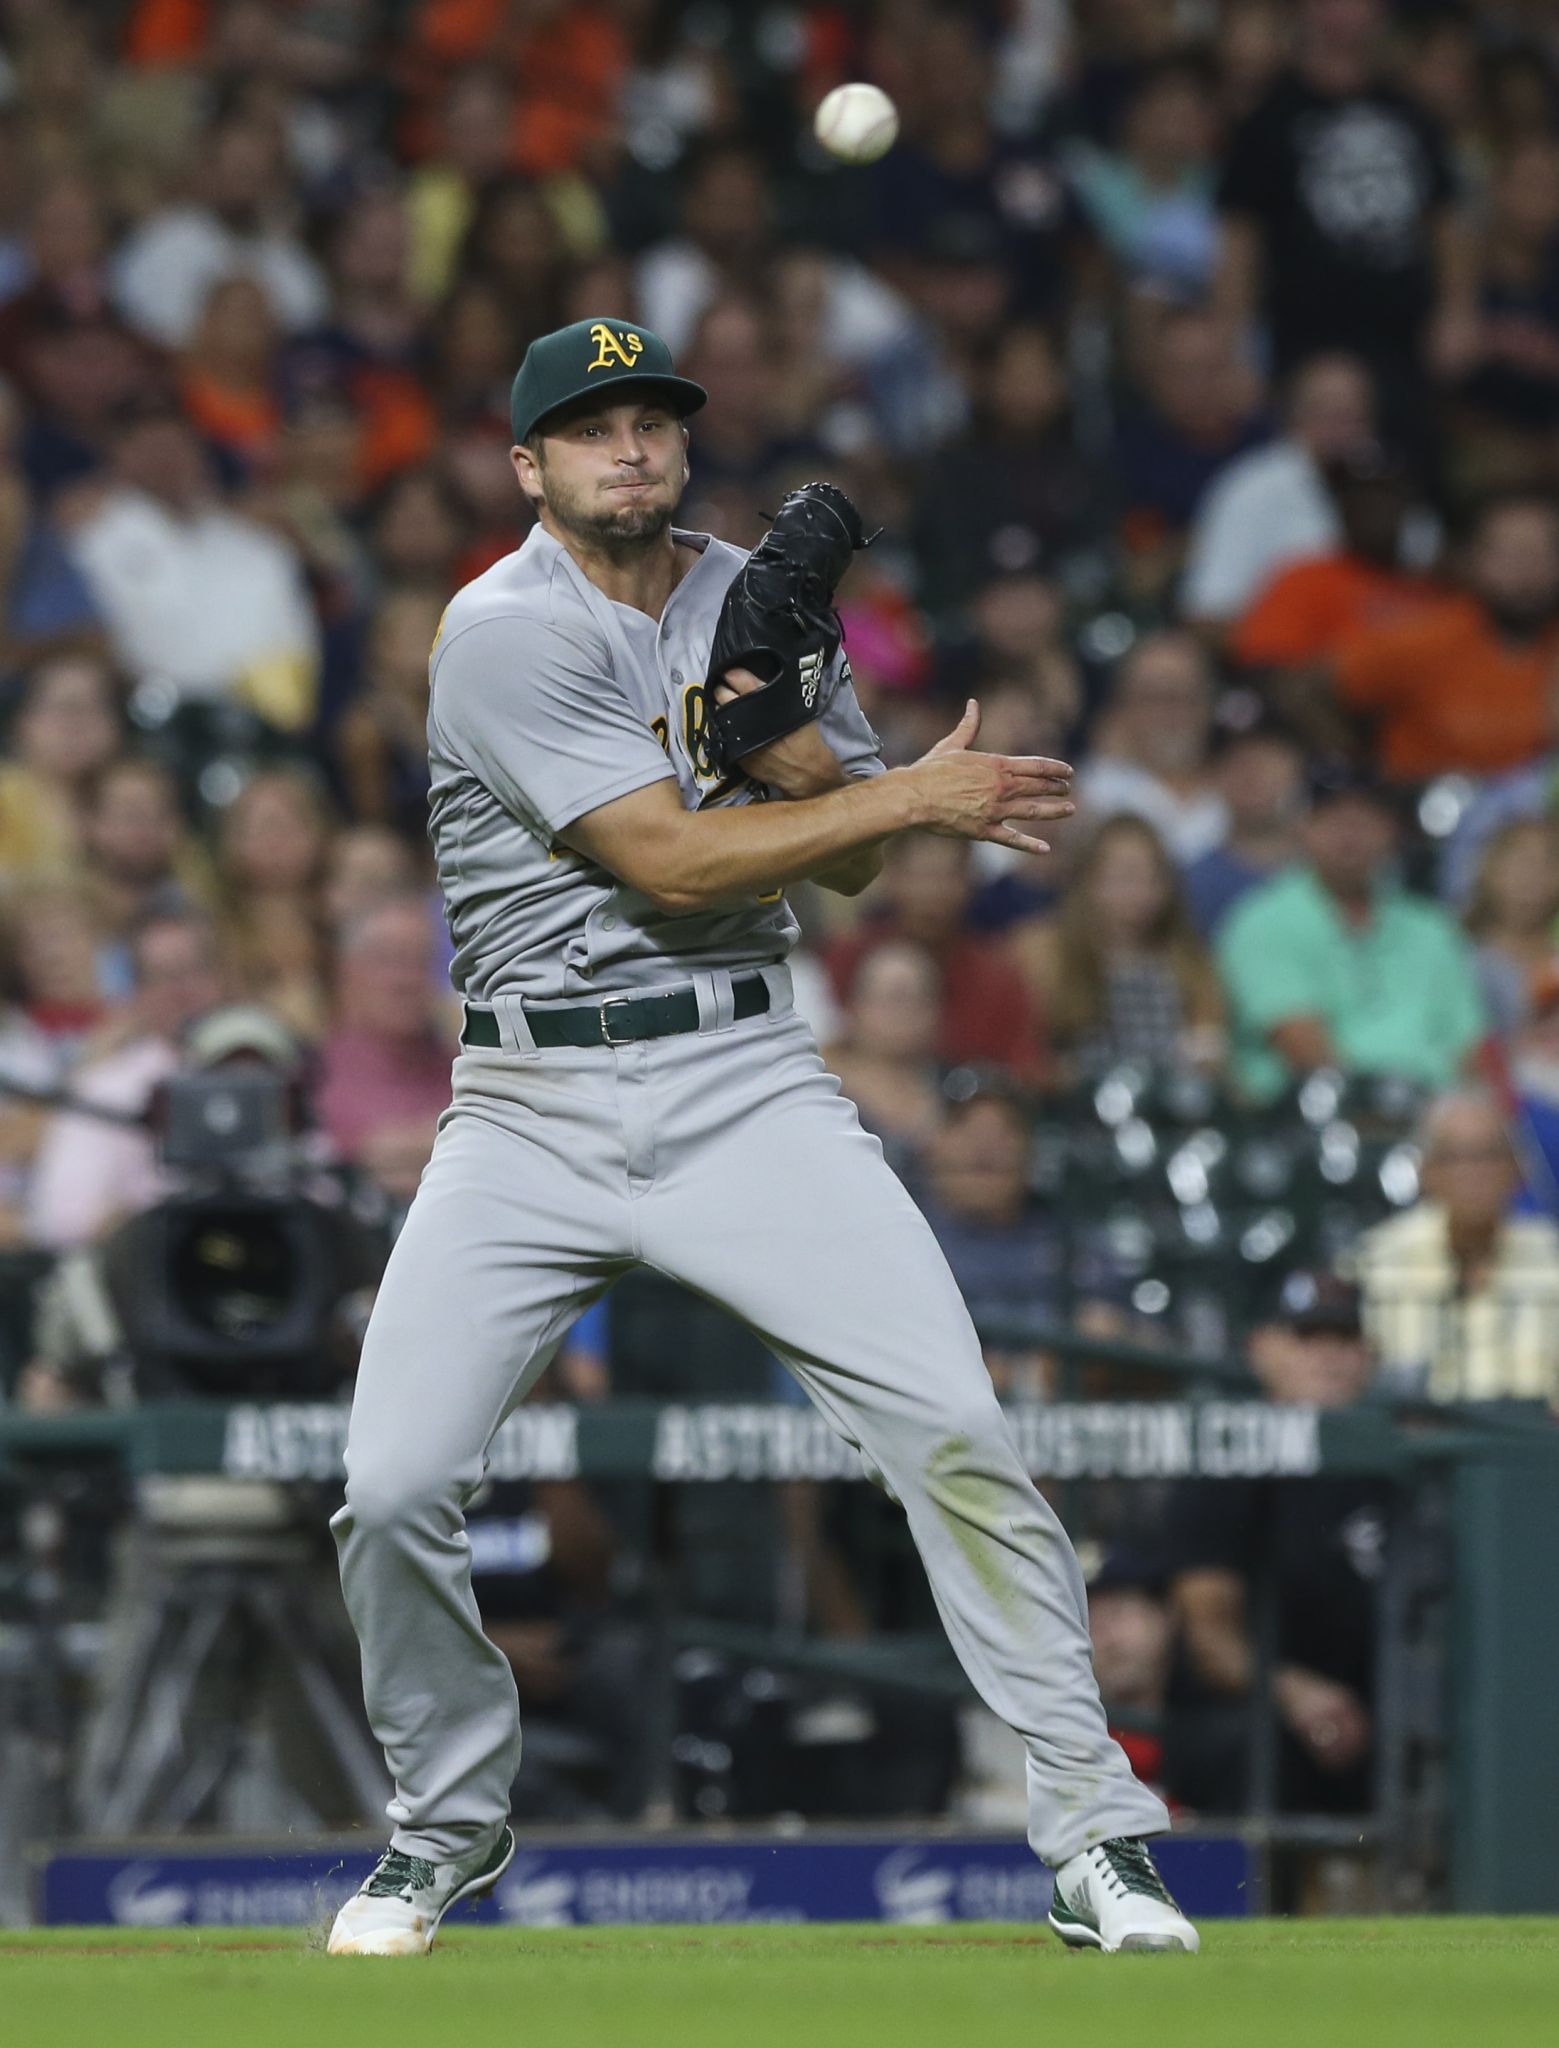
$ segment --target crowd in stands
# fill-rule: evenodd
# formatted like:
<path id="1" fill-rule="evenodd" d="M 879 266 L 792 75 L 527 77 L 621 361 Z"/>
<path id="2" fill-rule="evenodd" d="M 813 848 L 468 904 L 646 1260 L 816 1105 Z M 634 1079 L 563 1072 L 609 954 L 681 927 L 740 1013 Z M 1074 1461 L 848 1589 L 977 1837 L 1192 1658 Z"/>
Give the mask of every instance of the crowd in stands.
<path id="1" fill-rule="evenodd" d="M 508 384 L 529 341 L 571 319 L 613 313 L 652 326 L 711 395 L 694 423 L 683 524 L 751 545 L 786 488 L 817 473 L 840 481 L 881 533 L 841 591 L 854 682 L 890 765 L 916 758 L 978 697 L 983 746 L 1074 761 L 1079 809 L 1044 862 L 944 838 L 894 840 L 878 883 L 849 903 L 802 887 L 796 996 L 867 1126 L 924 1205 L 969 1300 L 1000 1322 L 987 1356 L 1004 1392 L 1055 1391 L 1044 1323 L 1248 1356 L 1258 1385 L 1282 1397 L 1351 1401 L 1374 1379 L 1419 1396 L 1559 1404 L 1559 30 L 1544 0 L 806 0 L 781 11 L 698 0 L 7 0 L 0 19 L 0 1087 L 0 1249 L 54 1254 L 86 1247 L 174 1186 L 148 1129 L 47 1106 L 59 1088 L 132 1118 L 204 1054 L 195 1024 L 221 1005 L 248 1006 L 247 1046 L 306 1075 L 317 1151 L 402 1212 L 445 1107 L 456 1017 L 425 835 L 427 656 L 452 591 L 520 543 L 530 516 L 508 465 Z M 1235 1577 L 1248 1501 L 1186 1500 L 1158 1561 L 1099 1582 L 1099 1649 L 1128 1697 L 1162 1698 L 1168 1584 L 1204 1687 L 1237 1695 L 1249 1678 Z M 1317 1671 L 1300 1645 L 1282 1711 L 1311 1766 L 1347 1772 L 1364 1756 L 1358 1665 Z M 895 97 L 903 137 L 876 167 L 843 169 L 811 143 L 809 113 L 832 84 L 861 76 Z M 575 1399 L 612 1390 L 613 1334 L 593 1316 L 557 1369 Z"/>
<path id="2" fill-rule="evenodd" d="M 979 697 L 984 745 L 1072 758 L 1080 810 L 1046 863 L 947 841 L 898 841 L 880 883 L 853 904 L 804 891 L 798 995 L 865 1120 L 933 1208 L 963 1154 L 997 1179 L 1026 1105 L 1078 1098 L 1117 1066 L 1203 1076 L 1220 1116 L 1288 1106 L 1313 1072 L 1391 1079 L 1429 1097 L 1479 1078 L 1511 1131 L 1540 1293 L 1559 1260 L 1555 1032 L 1559 990 L 1559 47 L 1541 8 L 1374 0 L 1113 0 L 1111 5 L 801 5 L 783 37 L 740 7 L 481 0 L 135 0 L 92 6 L 10 7 L 0 28 L 0 844 L 4 1075 L 134 1112 L 179 1063 L 189 1022 L 216 1001 L 262 1002 L 294 1033 L 325 1145 L 396 1205 L 409 1197 L 443 1103 L 452 1020 L 445 938 L 425 846 L 427 654 L 450 592 L 521 540 L 529 515 L 506 464 L 506 385 L 529 339 L 566 319 L 608 310 L 652 324 L 712 394 L 696 425 L 686 523 L 750 542 L 785 486 L 818 471 L 844 482 L 884 532 L 843 588 L 854 681 L 891 763 L 914 757 Z M 160 1186 L 149 1138 L 13 1098 L 0 1115 L 0 1232 L 13 1247 L 79 1246 Z M 856 74 L 880 78 L 902 109 L 903 139 L 878 166 L 848 171 L 816 151 L 805 116 L 823 89 Z M 1110 1296 L 1076 1239 L 1027 1260 L 1029 1306 Z M 963 1115 L 948 1078 L 1001 1094 L 1012 1106 Z"/>

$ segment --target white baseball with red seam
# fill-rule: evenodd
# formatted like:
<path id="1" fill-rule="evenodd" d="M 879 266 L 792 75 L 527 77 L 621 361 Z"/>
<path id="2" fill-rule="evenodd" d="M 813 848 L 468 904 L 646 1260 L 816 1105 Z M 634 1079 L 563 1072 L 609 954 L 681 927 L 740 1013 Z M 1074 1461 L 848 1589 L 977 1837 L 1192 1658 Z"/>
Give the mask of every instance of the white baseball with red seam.
<path id="1" fill-rule="evenodd" d="M 857 165 L 869 164 L 881 158 L 893 144 L 899 131 L 899 117 L 893 102 L 879 87 L 863 81 L 836 86 L 821 102 L 814 118 L 814 134 L 823 148 L 840 161 Z"/>

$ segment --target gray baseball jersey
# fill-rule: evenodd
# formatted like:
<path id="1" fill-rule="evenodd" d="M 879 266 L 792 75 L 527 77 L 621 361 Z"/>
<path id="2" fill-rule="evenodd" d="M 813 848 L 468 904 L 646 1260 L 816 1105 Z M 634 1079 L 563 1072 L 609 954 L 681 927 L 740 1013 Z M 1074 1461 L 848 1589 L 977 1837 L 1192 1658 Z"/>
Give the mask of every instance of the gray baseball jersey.
<path id="1" fill-rule="evenodd" d="M 707 535 L 678 532 L 678 541 L 700 553 L 671 594 L 659 622 L 600 593 L 557 540 L 537 526 L 521 547 L 462 589 L 448 607 L 432 657 L 430 710 L 431 830 L 454 943 L 455 988 L 480 1002 L 511 994 L 534 1000 L 577 998 L 628 988 L 663 985 L 688 970 L 747 967 L 783 960 L 799 929 L 780 891 L 692 916 L 661 912 L 644 895 L 556 841 L 576 818 L 655 781 L 675 778 L 687 807 L 755 801 L 761 792 L 741 774 L 723 780 L 710 766 L 702 744 L 708 656 L 722 600 L 746 554 Z M 882 772 L 880 744 L 859 707 L 843 654 L 826 676 L 821 731 L 849 776 Z"/>

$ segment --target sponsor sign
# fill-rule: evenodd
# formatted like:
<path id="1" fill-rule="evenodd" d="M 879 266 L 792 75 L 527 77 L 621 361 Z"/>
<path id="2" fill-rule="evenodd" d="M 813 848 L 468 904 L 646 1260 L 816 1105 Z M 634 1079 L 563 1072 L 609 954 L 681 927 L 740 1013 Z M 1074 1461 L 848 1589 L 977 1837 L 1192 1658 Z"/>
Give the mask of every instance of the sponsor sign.
<path id="1" fill-rule="evenodd" d="M 1051 1901 L 1051 1876 L 1019 1839 L 871 1836 L 699 1840 L 694 1837 L 559 1841 L 524 1840 L 494 1895 L 456 1912 L 485 1923 L 545 1927 L 620 1925 L 734 1925 L 770 1922 L 863 1921 L 926 1926 L 969 1920 L 1023 1923 L 1041 1920 Z M 119 1854 L 66 1850 L 45 1858 L 37 1874 L 37 1911 L 41 1923 L 147 1927 L 323 1924 L 373 1868 L 374 1850 L 135 1850 Z M 1194 1917 L 1235 1917 L 1247 1912 L 1250 1852 L 1239 1839 L 1183 1836 L 1154 1845 L 1167 1882 Z"/>
<path id="2" fill-rule="evenodd" d="M 811 1406 L 760 1403 L 675 1405 L 624 1412 L 578 1410 L 562 1405 L 521 1406 L 503 1423 L 493 1441 L 488 1470 L 496 1480 L 543 1480 L 644 1474 L 668 1482 L 862 1479 L 861 1455 Z M 1005 1410 L 1029 1472 L 1037 1479 L 1116 1478 L 1135 1479 L 1307 1477 L 1322 1470 L 1320 1420 L 1315 1408 L 1252 1401 L 1015 1403 Z M 225 1412 L 219 1469 L 229 1477 L 286 1481 L 337 1479 L 341 1474 L 348 1410 L 335 1404 L 272 1403 L 235 1405 Z"/>

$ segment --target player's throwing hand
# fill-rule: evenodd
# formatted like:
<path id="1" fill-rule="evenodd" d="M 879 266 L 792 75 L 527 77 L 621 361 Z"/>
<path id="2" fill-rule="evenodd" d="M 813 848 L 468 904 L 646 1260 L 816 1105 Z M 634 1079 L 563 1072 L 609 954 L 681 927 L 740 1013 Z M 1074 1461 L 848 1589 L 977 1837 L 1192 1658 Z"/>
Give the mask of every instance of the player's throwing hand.
<path id="1" fill-rule="evenodd" d="M 1045 757 L 1015 757 L 972 751 L 981 724 L 978 703 L 971 699 L 958 726 L 917 762 L 901 772 L 916 779 L 920 813 L 915 822 L 937 834 L 993 841 L 1039 855 L 1050 851 L 1049 843 L 1020 831 L 1010 820 L 1052 820 L 1066 818 L 1076 810 L 1069 796 L 1072 772 L 1070 764 Z"/>

